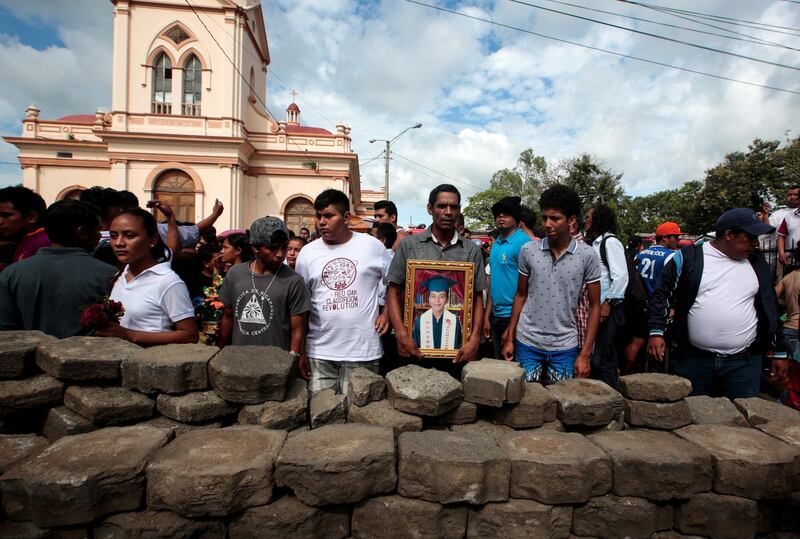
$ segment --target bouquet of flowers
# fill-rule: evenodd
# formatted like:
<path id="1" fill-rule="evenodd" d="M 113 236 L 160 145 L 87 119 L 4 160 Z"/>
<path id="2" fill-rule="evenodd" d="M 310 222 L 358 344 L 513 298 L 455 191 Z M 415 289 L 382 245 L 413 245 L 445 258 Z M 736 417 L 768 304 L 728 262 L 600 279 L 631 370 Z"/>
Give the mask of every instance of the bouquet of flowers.
<path id="1" fill-rule="evenodd" d="M 104 327 L 110 324 L 119 324 L 119 320 L 123 317 L 125 311 L 121 302 L 110 300 L 108 296 L 104 296 L 95 303 L 81 307 L 80 322 L 81 326 L 96 329 Z"/>
<path id="2" fill-rule="evenodd" d="M 200 332 L 199 339 L 201 343 L 209 345 L 216 345 L 218 328 L 223 312 L 224 306 L 220 300 L 219 295 L 219 289 L 223 281 L 223 277 L 218 274 L 213 277 L 211 286 L 204 288 L 204 296 L 197 306 L 195 312 L 200 325 Z"/>

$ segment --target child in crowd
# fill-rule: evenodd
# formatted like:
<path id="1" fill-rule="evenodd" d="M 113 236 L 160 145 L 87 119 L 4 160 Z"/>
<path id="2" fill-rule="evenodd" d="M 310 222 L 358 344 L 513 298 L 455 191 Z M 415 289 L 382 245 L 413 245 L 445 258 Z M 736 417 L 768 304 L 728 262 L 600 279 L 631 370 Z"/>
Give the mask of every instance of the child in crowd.
<path id="1" fill-rule="evenodd" d="M 125 265 L 115 279 L 110 299 L 121 302 L 125 311 L 119 325 L 112 324 L 97 331 L 97 335 L 119 337 L 143 346 L 177 343 L 197 343 L 198 335 L 193 308 L 186 285 L 170 267 L 169 252 L 160 237 L 154 216 L 146 210 L 136 208 L 122 211 L 110 224 L 110 241 L 119 262 Z"/>
<path id="2" fill-rule="evenodd" d="M 308 244 L 307 240 L 300 236 L 297 236 L 289 240 L 286 257 L 286 262 L 291 269 L 295 269 L 297 258 L 302 248 Z"/>

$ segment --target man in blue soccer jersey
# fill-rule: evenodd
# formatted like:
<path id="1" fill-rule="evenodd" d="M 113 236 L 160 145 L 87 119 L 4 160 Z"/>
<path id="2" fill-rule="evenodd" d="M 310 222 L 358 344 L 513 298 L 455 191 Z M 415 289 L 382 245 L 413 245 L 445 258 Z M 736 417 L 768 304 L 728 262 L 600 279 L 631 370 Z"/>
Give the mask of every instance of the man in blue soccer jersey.
<path id="1" fill-rule="evenodd" d="M 665 264 L 674 254 L 679 247 L 680 237 L 683 233 L 677 223 L 671 222 L 665 222 L 656 227 L 656 243 L 652 246 L 639 252 L 635 257 L 635 265 L 648 296 L 651 297 L 656 287 L 659 276 Z M 630 373 L 634 371 L 639 354 L 646 342 L 648 335 L 647 321 L 642 316 L 629 320 L 628 329 L 630 338 L 624 352 L 625 358 L 624 373 Z"/>

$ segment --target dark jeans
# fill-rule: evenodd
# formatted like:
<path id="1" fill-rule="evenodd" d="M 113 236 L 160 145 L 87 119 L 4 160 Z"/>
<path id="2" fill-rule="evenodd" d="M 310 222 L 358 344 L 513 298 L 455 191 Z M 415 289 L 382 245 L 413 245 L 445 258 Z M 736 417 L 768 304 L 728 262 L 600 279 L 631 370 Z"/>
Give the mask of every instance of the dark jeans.
<path id="1" fill-rule="evenodd" d="M 611 307 L 611 313 L 604 323 L 600 325 L 596 339 L 593 353 L 591 359 L 591 377 L 604 382 L 616 390 L 618 386 L 619 346 L 619 338 L 625 322 L 623 302 Z"/>
<path id="2" fill-rule="evenodd" d="M 491 315 L 491 328 L 494 359 L 502 359 L 501 355 L 502 345 L 502 336 L 508 327 L 510 318 L 502 318 Z"/>
<path id="3" fill-rule="evenodd" d="M 749 354 L 745 352 L 735 357 L 718 358 L 690 348 L 685 354 L 674 354 L 671 358 L 670 369 L 672 373 L 690 380 L 692 384 L 692 390 L 691 395 L 706 395 L 714 397 L 726 397 L 730 399 L 756 397 L 760 388 L 762 365 L 762 354 Z"/>

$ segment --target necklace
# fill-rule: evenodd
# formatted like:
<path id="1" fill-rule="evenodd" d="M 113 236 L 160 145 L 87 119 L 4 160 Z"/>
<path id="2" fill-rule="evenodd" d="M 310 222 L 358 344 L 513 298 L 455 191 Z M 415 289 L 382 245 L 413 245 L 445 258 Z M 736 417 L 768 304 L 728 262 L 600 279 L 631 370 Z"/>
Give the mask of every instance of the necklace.
<path id="1" fill-rule="evenodd" d="M 254 273 L 255 265 L 256 261 L 252 261 L 250 269 L 251 275 L 251 281 L 254 293 L 258 293 L 258 289 L 256 286 L 254 276 L 255 278 L 255 271 Z M 283 268 L 279 267 L 277 271 L 273 274 L 272 278 L 264 291 L 265 296 L 280 271 Z"/>

